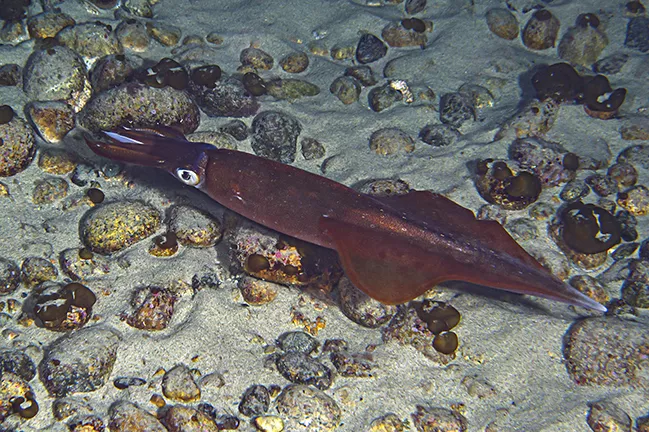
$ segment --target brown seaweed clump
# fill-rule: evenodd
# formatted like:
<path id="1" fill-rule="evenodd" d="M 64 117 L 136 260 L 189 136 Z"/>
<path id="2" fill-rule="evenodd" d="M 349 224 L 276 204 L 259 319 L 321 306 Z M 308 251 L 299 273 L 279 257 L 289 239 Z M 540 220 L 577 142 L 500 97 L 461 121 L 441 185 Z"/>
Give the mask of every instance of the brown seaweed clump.
<path id="1" fill-rule="evenodd" d="M 584 105 L 585 112 L 591 117 L 603 119 L 613 118 L 618 112 L 626 97 L 626 88 L 620 88 L 613 90 L 608 80 L 604 75 L 582 76 L 568 63 L 558 63 L 542 68 L 532 76 L 532 84 L 536 92 L 536 96 L 539 100 L 552 99 L 559 103 L 568 101 Z"/>
<path id="2" fill-rule="evenodd" d="M 562 238 L 566 245 L 572 249 L 580 253 L 591 254 L 595 254 L 606 251 L 621 242 L 621 229 L 620 224 L 611 213 L 604 209 L 593 204 L 584 204 L 581 202 L 576 202 L 566 206 L 560 214 L 560 218 L 562 225 Z"/>
<path id="3" fill-rule="evenodd" d="M 537 200 L 542 190 L 542 182 L 535 174 L 525 171 L 521 171 L 515 174 L 507 165 L 505 161 L 494 161 L 491 159 L 487 159 L 478 163 L 477 172 L 477 176 L 475 181 L 476 187 L 481 196 L 487 201 L 497 205 L 506 210 L 520 210 L 525 208 Z"/>

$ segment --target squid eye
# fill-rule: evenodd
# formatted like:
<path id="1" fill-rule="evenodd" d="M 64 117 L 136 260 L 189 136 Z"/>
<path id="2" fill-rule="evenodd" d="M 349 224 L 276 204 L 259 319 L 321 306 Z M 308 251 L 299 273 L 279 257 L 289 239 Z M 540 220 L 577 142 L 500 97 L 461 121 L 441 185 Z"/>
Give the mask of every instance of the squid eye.
<path id="1" fill-rule="evenodd" d="M 188 185 L 192 186 L 196 186 L 200 181 L 199 175 L 193 171 L 188 169 L 178 168 L 176 171 L 176 176 L 179 180 Z"/>

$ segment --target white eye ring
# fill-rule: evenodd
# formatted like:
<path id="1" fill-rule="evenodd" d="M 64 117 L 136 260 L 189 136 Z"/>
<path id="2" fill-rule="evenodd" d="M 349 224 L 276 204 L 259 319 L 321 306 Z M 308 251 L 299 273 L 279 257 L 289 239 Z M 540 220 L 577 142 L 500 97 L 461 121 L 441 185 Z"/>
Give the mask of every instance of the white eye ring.
<path id="1" fill-rule="evenodd" d="M 196 186 L 200 181 L 199 175 L 195 172 L 191 170 L 182 168 L 178 168 L 176 171 L 176 176 L 179 180 L 185 184 L 192 186 Z"/>

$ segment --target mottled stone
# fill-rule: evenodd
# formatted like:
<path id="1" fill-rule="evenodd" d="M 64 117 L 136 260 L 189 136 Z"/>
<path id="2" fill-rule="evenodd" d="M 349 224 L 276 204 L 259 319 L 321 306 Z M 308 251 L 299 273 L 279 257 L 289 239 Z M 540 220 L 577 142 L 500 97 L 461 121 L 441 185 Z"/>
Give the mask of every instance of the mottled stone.
<path id="1" fill-rule="evenodd" d="M 172 400 L 186 403 L 199 400 L 201 396 L 201 392 L 192 375 L 191 371 L 184 364 L 180 364 L 167 371 L 163 377 L 162 384 L 162 390 L 165 397 Z"/>
<path id="2" fill-rule="evenodd" d="M 586 419 L 587 423 L 593 431 L 612 431 L 632 431 L 632 420 L 626 412 L 612 402 L 606 401 L 600 401 L 590 404 L 590 408 Z"/>
<path id="3" fill-rule="evenodd" d="M 366 33 L 361 36 L 356 49 L 356 58 L 359 63 L 364 64 L 375 62 L 383 57 L 387 54 L 387 46 L 379 38 L 372 34 Z"/>
<path id="4" fill-rule="evenodd" d="M 66 27 L 71 26 L 76 24 L 76 21 L 69 15 L 60 11 L 54 10 L 48 10 L 29 18 L 27 22 L 27 26 L 30 37 L 37 39 L 54 38 L 59 31 Z"/>
<path id="5" fill-rule="evenodd" d="M 66 27 L 57 34 L 56 39 L 63 45 L 73 50 L 83 57 L 92 61 L 103 56 L 114 54 L 121 54 L 123 49 L 111 27 L 110 26 L 97 21 L 95 22 L 87 22 Z"/>
<path id="6" fill-rule="evenodd" d="M 213 246 L 221 240 L 222 236 L 222 230 L 220 222 L 213 217 L 195 208 L 187 206 L 175 206 L 170 210 L 169 230 L 175 234 L 179 243 L 185 246 L 198 247 L 204 248 Z"/>
<path id="7" fill-rule="evenodd" d="M 156 287 L 143 287 L 137 289 L 131 301 L 131 305 L 135 310 L 126 317 L 127 324 L 131 326 L 142 330 L 155 331 L 164 330 L 169 324 L 173 316 L 174 308 L 177 298 L 174 294 L 167 289 Z"/>
<path id="8" fill-rule="evenodd" d="M 305 354 L 309 354 L 315 351 L 319 346 L 319 342 L 312 336 L 307 333 L 300 331 L 294 331 L 290 332 L 287 332 L 280 335 L 277 340 L 278 347 L 284 351 L 289 352 L 297 352 Z"/>
<path id="9" fill-rule="evenodd" d="M 198 108 L 189 96 L 183 91 L 174 89 L 170 87 L 156 88 L 135 82 L 131 82 L 107 90 L 94 97 L 79 114 L 78 121 L 81 126 L 92 131 L 113 130 L 121 126 L 127 125 L 133 127 L 151 127 L 161 124 L 172 127 L 176 127 L 185 134 L 191 133 L 198 127 L 200 116 Z"/>
<path id="10" fill-rule="evenodd" d="M 239 412 L 244 415 L 250 417 L 258 416 L 264 414 L 268 411 L 270 403 L 270 394 L 267 388 L 262 385 L 254 385 L 245 390 L 238 408 Z"/>
<path id="11" fill-rule="evenodd" d="M 0 295 L 10 294 L 15 291 L 18 287 L 20 283 L 20 268 L 14 262 L 4 258 L 0 258 Z"/>
<path id="12" fill-rule="evenodd" d="M 301 52 L 295 52 L 287 55 L 280 60 L 280 65 L 283 70 L 289 73 L 300 73 L 305 71 L 309 64 L 309 58 L 305 53 Z"/>
<path id="13" fill-rule="evenodd" d="M 116 358 L 119 342 L 118 336 L 108 327 L 92 326 L 66 335 L 54 341 L 45 351 L 44 357 L 39 366 L 39 373 L 41 381 L 52 396 L 64 396 L 75 393 L 84 393 L 96 390 L 105 384 L 112 370 Z"/>
<path id="14" fill-rule="evenodd" d="M 330 86 L 329 91 L 335 96 L 345 105 L 348 105 L 358 101 L 361 90 L 361 84 L 355 78 L 347 76 L 342 76 L 335 79 Z"/>
<path id="15" fill-rule="evenodd" d="M 160 223 L 160 214 L 158 210 L 151 206 L 138 201 L 120 201 L 96 207 L 88 212 L 81 222 L 80 230 L 82 241 L 91 251 L 101 254 L 108 254 L 120 251 L 152 235 L 157 229 Z"/>
<path id="16" fill-rule="evenodd" d="M 50 261 L 40 257 L 29 257 L 23 260 L 21 267 L 22 281 L 27 287 L 33 287 L 43 282 L 56 279 L 58 275 L 58 271 L 54 265 Z"/>
<path id="17" fill-rule="evenodd" d="M 0 375 L 7 372 L 15 374 L 27 382 L 32 380 L 36 374 L 36 367 L 32 359 L 23 351 L 15 349 L 4 349 L 0 351 Z"/>
<path id="18" fill-rule="evenodd" d="M 627 48 L 635 49 L 644 53 L 649 52 L 649 17 L 643 16 L 638 16 L 630 19 L 627 25 L 626 36 L 624 44 Z"/>
<path id="19" fill-rule="evenodd" d="M 58 143 L 64 138 L 66 134 L 74 128 L 75 117 L 73 109 L 68 104 L 58 101 L 37 102 L 30 103 L 26 106 L 25 111 L 29 121 L 34 127 L 39 136 L 49 143 Z"/>
<path id="20" fill-rule="evenodd" d="M 332 373 L 330 369 L 315 359 L 306 354 L 299 352 L 287 352 L 277 357 L 276 364 L 278 371 L 288 380 L 297 384 L 305 384 L 312 385 L 319 389 L 323 390 L 329 388 L 332 383 Z"/>
<path id="21" fill-rule="evenodd" d="M 169 408 L 162 419 L 163 423 L 169 432 L 218 432 L 220 429 L 212 418 L 202 412 L 190 407 L 177 405 Z"/>
<path id="22" fill-rule="evenodd" d="M 461 414 L 445 408 L 437 407 L 426 407 L 418 405 L 416 411 L 411 415 L 414 425 L 419 432 L 463 432 L 467 431 L 468 426 L 466 418 Z"/>
<path id="23" fill-rule="evenodd" d="M 211 117 L 249 117 L 255 115 L 259 108 L 259 104 L 255 97 L 248 93 L 240 80 L 233 78 L 223 78 L 214 83 L 214 87 L 210 87 L 190 81 L 189 88 L 190 93 L 194 96 L 196 102 L 207 115 Z"/>
<path id="24" fill-rule="evenodd" d="M 298 385 L 292 384 L 285 387 L 278 397 L 276 402 L 278 412 L 285 418 L 287 430 L 294 432 L 321 432 L 330 431 L 336 429 L 340 423 L 341 419 L 341 410 L 334 400 L 323 392 L 317 389 L 304 385 Z"/>
<path id="25" fill-rule="evenodd" d="M 36 149 L 35 140 L 32 130 L 25 121 L 15 116 L 9 122 L 0 124 L 0 177 L 12 176 L 26 169 L 29 164 L 32 160 Z"/>
<path id="26" fill-rule="evenodd" d="M 257 155 L 284 163 L 292 163 L 295 159 L 297 144 L 297 139 L 301 131 L 301 126 L 297 119 L 285 113 L 274 111 L 266 111 L 257 115 L 254 119 L 252 123 L 251 145 L 253 150 Z"/>
<path id="27" fill-rule="evenodd" d="M 649 381 L 643 371 L 647 366 L 647 350 L 649 346 L 649 335 L 644 324 L 615 317 L 595 317 L 578 321 L 569 328 L 564 338 L 564 355 L 568 372 L 572 379 L 579 385 L 597 385 L 618 388 L 623 385 L 646 390 L 649 386 Z"/>
<path id="28" fill-rule="evenodd" d="M 339 304 L 342 312 L 350 319 L 358 324 L 368 328 L 377 328 L 387 323 L 397 311 L 396 306 L 383 304 L 378 301 L 373 299 L 354 286 L 347 277 L 342 277 L 338 284 L 339 294 Z"/>
<path id="29" fill-rule="evenodd" d="M 380 155 L 385 156 L 393 155 L 400 152 L 411 153 L 415 148 L 414 139 L 403 131 L 397 128 L 385 128 L 374 131 L 372 134 L 369 141 L 369 146 L 371 150 Z"/>
<path id="30" fill-rule="evenodd" d="M 32 202 L 38 205 L 50 203 L 61 199 L 67 196 L 69 188 L 67 181 L 58 177 L 49 177 L 36 181 L 32 194 Z"/>
<path id="31" fill-rule="evenodd" d="M 491 32 L 501 38 L 508 40 L 513 40 L 517 38 L 519 34 L 519 25 L 517 20 L 513 13 L 507 9 L 503 8 L 493 8 L 486 12 L 486 16 L 487 24 Z"/>

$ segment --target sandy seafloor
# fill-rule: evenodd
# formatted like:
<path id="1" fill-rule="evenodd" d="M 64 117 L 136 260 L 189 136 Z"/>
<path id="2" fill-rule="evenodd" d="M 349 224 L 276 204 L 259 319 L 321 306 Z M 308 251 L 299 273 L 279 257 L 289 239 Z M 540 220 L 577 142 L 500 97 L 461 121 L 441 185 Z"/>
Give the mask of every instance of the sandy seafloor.
<path id="1" fill-rule="evenodd" d="M 317 339 L 344 338 L 353 353 L 375 343 L 373 378 L 338 378 L 327 392 L 342 407 L 341 431 L 364 431 L 373 419 L 390 411 L 407 420 L 419 405 L 446 407 L 462 403 L 470 431 L 481 431 L 505 409 L 510 413 L 499 422 L 503 431 L 587 432 L 588 403 L 604 399 L 616 403 L 633 418 L 649 414 L 648 395 L 627 388 L 581 387 L 572 382 L 563 363 L 562 339 L 571 322 L 586 313 L 555 302 L 474 288 L 464 292 L 461 285 L 440 289 L 431 297 L 448 301 L 463 314 L 456 330 L 461 343 L 455 360 L 447 367 L 439 367 L 410 346 L 382 342 L 380 329 L 368 330 L 350 321 L 334 306 L 315 309 L 315 302 L 295 288 L 282 288 L 276 301 L 261 307 L 243 307 L 234 280 L 227 273 L 225 244 L 209 249 L 184 249 L 173 259 L 154 259 L 147 253 L 145 241 L 123 252 L 131 263 L 129 270 L 115 272 L 89 286 L 99 295 L 94 311 L 100 322 L 118 329 L 122 338 L 111 380 L 98 391 L 81 395 L 103 418 L 112 401 L 126 398 L 153 412 L 149 397 L 161 388 L 144 386 L 120 392 L 111 383 L 117 376 L 139 376 L 150 380 L 156 370 L 183 363 L 204 373 L 219 372 L 225 376 L 225 387 L 203 389 L 202 401 L 235 415 L 243 391 L 253 383 L 287 385 L 287 381 L 275 370 L 264 367 L 264 346 L 254 338 L 259 335 L 269 345 L 283 332 L 300 329 L 291 323 L 291 308 L 296 307 L 308 317 L 324 316 L 326 324 Z M 291 102 L 262 98 L 262 110 L 280 110 L 297 117 L 303 128 L 302 134 L 322 141 L 328 154 L 327 177 L 349 185 L 371 178 L 402 178 L 414 188 L 441 192 L 474 211 L 485 203 L 476 190 L 466 163 L 474 159 L 506 157 L 509 140 L 491 143 L 496 131 L 516 110 L 523 94 L 518 76 L 539 63 L 557 63 L 556 49 L 532 53 L 518 40 L 505 41 L 489 33 L 484 15 L 489 8 L 504 5 L 503 1 L 431 1 L 420 16 L 435 23 L 426 49 L 390 49 L 386 58 L 371 65 L 379 78 L 386 61 L 400 56 L 403 60 L 393 78 L 404 79 L 415 88 L 429 86 L 439 95 L 491 75 L 509 80 L 486 117 L 451 147 L 433 148 L 417 140 L 415 152 L 382 158 L 368 149 L 370 133 L 384 127 L 398 127 L 415 137 L 424 123 L 439 122 L 437 113 L 422 104 L 399 105 L 378 114 L 367 107 L 367 88 L 355 105 L 343 106 L 327 89 L 349 64 L 309 54 L 311 65 L 301 77 L 321 87 L 320 95 Z M 348 1 L 309 0 L 259 1 L 161 0 L 154 8 L 156 20 L 181 27 L 184 35 L 218 32 L 226 39 L 213 59 L 227 74 L 236 71 L 240 51 L 254 42 L 277 60 L 293 50 L 308 52 L 307 44 L 318 37 L 329 47 L 339 44 L 355 45 L 362 30 L 378 35 L 386 24 L 403 16 L 403 5 L 375 7 Z M 59 205 L 35 206 L 31 200 L 32 182 L 42 174 L 34 162 L 26 171 L 6 180 L 13 198 L 0 200 L 2 256 L 20 263 L 27 255 L 54 258 L 63 249 L 80 246 L 78 222 L 86 207 L 64 212 Z M 603 10 L 611 14 L 606 29 L 610 42 L 601 57 L 621 50 L 633 56 L 622 72 L 610 78 L 613 87 L 627 87 L 628 93 L 621 117 L 645 108 L 649 97 L 647 56 L 623 48 L 627 19 L 622 12 L 625 1 L 590 1 L 552 1 L 550 8 L 562 23 L 562 34 L 579 13 Z M 169 329 L 155 334 L 132 329 L 118 318 L 127 307 L 133 288 L 150 284 L 167 285 L 172 281 L 190 281 L 193 275 L 208 270 L 224 276 L 221 289 L 206 289 L 181 299 Z M 221 216 L 222 208 L 194 190 L 182 186 L 162 172 L 132 169 L 133 189 L 104 179 L 101 183 L 108 200 L 137 197 L 163 210 L 176 202 L 188 203 Z M 581 106 L 562 106 L 559 119 L 547 137 L 578 153 L 599 140 L 605 140 L 613 156 L 630 144 L 619 137 L 620 120 L 601 121 L 586 116 Z M 14 322 L 9 326 L 20 335 L 11 341 L 4 332 L 0 347 L 19 343 L 44 346 L 61 335 L 34 326 L 23 328 Z M 23 430 L 47 430 L 51 421 L 51 399 L 37 377 L 32 382 L 41 410 L 36 417 L 23 425 Z M 478 374 L 493 385 L 496 395 L 482 399 L 469 395 L 461 382 L 464 376 Z M 99 19 L 116 25 L 109 11 L 96 17 L 88 14 L 82 4 L 68 0 L 59 6 L 79 21 Z M 16 47 L 0 46 L 0 63 L 24 63 L 33 45 L 26 43 Z M 26 99 L 19 87 L 0 87 L 0 100 L 19 112 Z M 558 250 L 545 234 L 545 222 L 540 222 L 540 237 L 522 245 L 529 250 Z M 323 160 L 306 161 L 299 153 L 294 166 L 318 173 Z M 199 130 L 214 129 L 228 120 L 203 116 Z M 170 50 L 154 42 L 145 57 L 168 57 Z M 59 144 L 97 162 L 77 141 Z M 639 218 L 640 240 L 647 237 L 647 218 Z M 551 200 L 561 188 L 546 189 L 540 199 Z M 618 282 L 608 287 L 613 297 L 620 295 Z M 56 227 L 55 233 L 44 232 L 44 221 Z M 647 172 L 640 172 L 639 184 L 647 182 Z M 527 212 L 511 212 L 512 217 L 526 217 Z M 238 149 L 252 151 L 247 140 Z M 253 429 L 244 420 L 239 430 Z M 522 24 L 530 16 L 517 15 Z M 285 76 L 276 65 L 273 73 Z M 101 296 L 103 287 L 112 293 Z"/>

